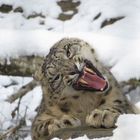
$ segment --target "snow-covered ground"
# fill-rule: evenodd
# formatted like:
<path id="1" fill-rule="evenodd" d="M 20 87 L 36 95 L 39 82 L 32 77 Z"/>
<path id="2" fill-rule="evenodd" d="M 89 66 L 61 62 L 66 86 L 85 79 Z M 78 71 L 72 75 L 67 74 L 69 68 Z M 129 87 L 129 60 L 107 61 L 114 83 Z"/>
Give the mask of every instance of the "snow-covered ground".
<path id="1" fill-rule="evenodd" d="M 89 32 L 75 33 L 59 33 L 51 32 L 43 30 L 28 31 L 14 30 L 6 30 L 4 29 L 0 31 L 0 48 L 1 46 L 0 56 L 4 58 L 7 57 L 17 57 L 20 55 L 30 55 L 34 54 L 41 55 L 45 56 L 49 51 L 50 47 L 57 41 L 63 38 L 64 37 L 77 37 L 83 39 L 91 44 L 92 46 L 96 51 L 100 60 L 106 65 L 110 67 L 112 72 L 115 76 L 118 81 L 123 81 L 131 79 L 129 78 L 134 78 L 139 79 L 140 77 L 140 64 L 138 60 L 140 60 L 140 56 L 139 54 L 140 50 L 139 43 L 140 45 L 140 40 L 136 39 L 128 39 L 109 35 L 105 35 L 101 33 L 93 33 Z M 5 41 L 5 37 L 6 35 L 6 39 Z"/>
<path id="2" fill-rule="evenodd" d="M 140 41 L 140 0 L 120 0 L 122 1 L 114 0 L 80 0 L 80 5 L 77 7 L 78 13 L 73 16 L 71 20 L 62 21 L 58 19 L 60 13 L 64 13 L 58 5 L 59 0 L 14 0 L 0 0 L 0 6 L 6 4 L 12 6 L 11 10 L 7 13 L 2 12 L 0 8 L 0 58 L 18 57 L 20 55 L 25 55 L 36 54 L 45 56 L 48 52 L 51 46 L 57 41 L 64 37 L 77 37 L 83 39 L 91 44 L 95 49 L 100 60 L 106 65 L 110 67 L 112 72 L 118 81 L 126 81 L 132 78 L 140 79 L 140 45 L 139 47 Z M 22 86 L 32 80 L 32 78 L 28 78 L 0 76 L 0 131 L 5 130 L 10 127 L 15 125 L 17 117 L 12 117 L 11 113 L 15 108 L 19 101 L 10 104 L 4 101 L 8 96 L 14 93 Z M 117 125 L 118 126 L 114 131 L 112 137 L 107 138 L 93 139 L 96 140 L 140 140 L 140 115 L 121 115 L 118 120 Z M 35 110 L 41 99 L 41 91 L 40 87 L 37 87 L 21 99 L 21 105 L 19 111 L 20 118 L 26 114 L 26 122 L 29 127 L 36 113 Z M 125 17 L 112 24 L 101 28 L 102 23 L 106 20 L 110 20 L 112 18 L 117 18 L 120 17 Z M 87 136 L 76 138 L 75 140 L 88 140 Z M 15 12 L 15 9 L 21 7 L 23 12 Z M 65 13 L 70 14 L 74 12 L 69 10 L 65 12 Z M 31 140 L 30 135 L 24 140 Z M 33 17 L 36 13 L 40 16 Z M 136 104 L 140 107 L 140 101 Z M 76 3 L 78 0 L 72 0 Z"/>

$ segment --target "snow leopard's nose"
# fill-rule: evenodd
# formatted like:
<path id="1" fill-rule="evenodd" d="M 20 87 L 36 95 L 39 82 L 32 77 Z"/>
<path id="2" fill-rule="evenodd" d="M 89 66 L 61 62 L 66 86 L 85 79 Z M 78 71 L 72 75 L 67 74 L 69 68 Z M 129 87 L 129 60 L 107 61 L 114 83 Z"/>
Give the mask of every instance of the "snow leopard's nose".
<path id="1" fill-rule="evenodd" d="M 75 64 L 72 71 L 68 74 L 73 75 L 80 73 L 80 72 L 76 64 Z"/>
<path id="2" fill-rule="evenodd" d="M 80 63 L 78 62 L 75 63 L 75 64 L 77 68 L 78 73 L 80 73 L 82 70 L 85 64 L 84 65 L 84 61 Z"/>

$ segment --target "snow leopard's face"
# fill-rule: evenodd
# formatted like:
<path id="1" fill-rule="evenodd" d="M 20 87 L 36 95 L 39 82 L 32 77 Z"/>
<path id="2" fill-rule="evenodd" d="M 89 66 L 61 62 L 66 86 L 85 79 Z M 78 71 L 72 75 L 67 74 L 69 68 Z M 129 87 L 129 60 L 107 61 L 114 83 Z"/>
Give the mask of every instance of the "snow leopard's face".
<path id="1" fill-rule="evenodd" d="M 94 56 L 94 51 L 90 46 L 89 44 L 81 40 L 74 38 L 64 38 L 55 44 L 51 49 L 48 55 L 47 55 L 43 65 L 42 70 L 48 82 L 49 88 L 53 93 L 57 93 L 61 92 L 65 89 L 69 89 L 72 88 L 78 90 L 83 90 L 100 91 L 104 91 L 108 87 L 108 83 L 107 82 L 102 75 L 96 68 L 96 59 Z"/>

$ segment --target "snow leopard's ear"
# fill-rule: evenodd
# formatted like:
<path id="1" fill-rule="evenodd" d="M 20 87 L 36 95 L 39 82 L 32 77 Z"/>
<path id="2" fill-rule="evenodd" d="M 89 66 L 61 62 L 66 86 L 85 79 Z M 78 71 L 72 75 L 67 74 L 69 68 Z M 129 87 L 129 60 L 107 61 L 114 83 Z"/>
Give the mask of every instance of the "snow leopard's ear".
<path id="1" fill-rule="evenodd" d="M 33 78 L 37 81 L 42 81 L 42 80 L 44 76 L 43 71 L 42 73 L 42 68 L 41 67 L 33 74 Z"/>

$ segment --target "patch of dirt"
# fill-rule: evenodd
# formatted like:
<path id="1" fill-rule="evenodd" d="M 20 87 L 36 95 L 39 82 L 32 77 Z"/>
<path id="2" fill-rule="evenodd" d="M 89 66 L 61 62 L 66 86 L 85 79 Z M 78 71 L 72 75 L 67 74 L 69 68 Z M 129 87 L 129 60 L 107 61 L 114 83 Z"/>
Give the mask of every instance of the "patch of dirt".
<path id="1" fill-rule="evenodd" d="M 93 20 L 97 20 L 101 15 L 101 12 L 99 12 L 94 18 Z"/>
<path id="2" fill-rule="evenodd" d="M 10 13 L 8 12 L 12 11 L 13 7 L 10 5 L 2 4 L 0 7 L 0 12 L 5 13 Z"/>
<path id="3" fill-rule="evenodd" d="M 46 18 L 44 17 L 46 16 L 41 13 L 37 13 L 35 12 L 33 13 L 26 18 L 29 19 L 39 17 Z"/>
<path id="4" fill-rule="evenodd" d="M 124 16 L 119 16 L 121 17 L 118 17 L 107 19 L 103 21 L 100 28 L 104 28 L 104 27 L 112 24 L 116 22 L 125 18 Z"/>
<path id="5" fill-rule="evenodd" d="M 63 21 L 69 20 L 78 12 L 77 8 L 80 4 L 80 1 L 73 2 L 75 1 L 71 0 L 66 0 L 68 1 L 64 0 L 60 0 L 62 1 L 58 1 L 57 3 L 61 8 L 63 12 L 59 15 L 58 19 L 62 20 Z M 72 11 L 72 14 L 66 14 L 66 12 L 69 12 L 67 11 Z"/>
<path id="6" fill-rule="evenodd" d="M 14 13 L 15 12 L 23 13 L 23 8 L 22 7 L 18 7 L 14 9 Z"/>

